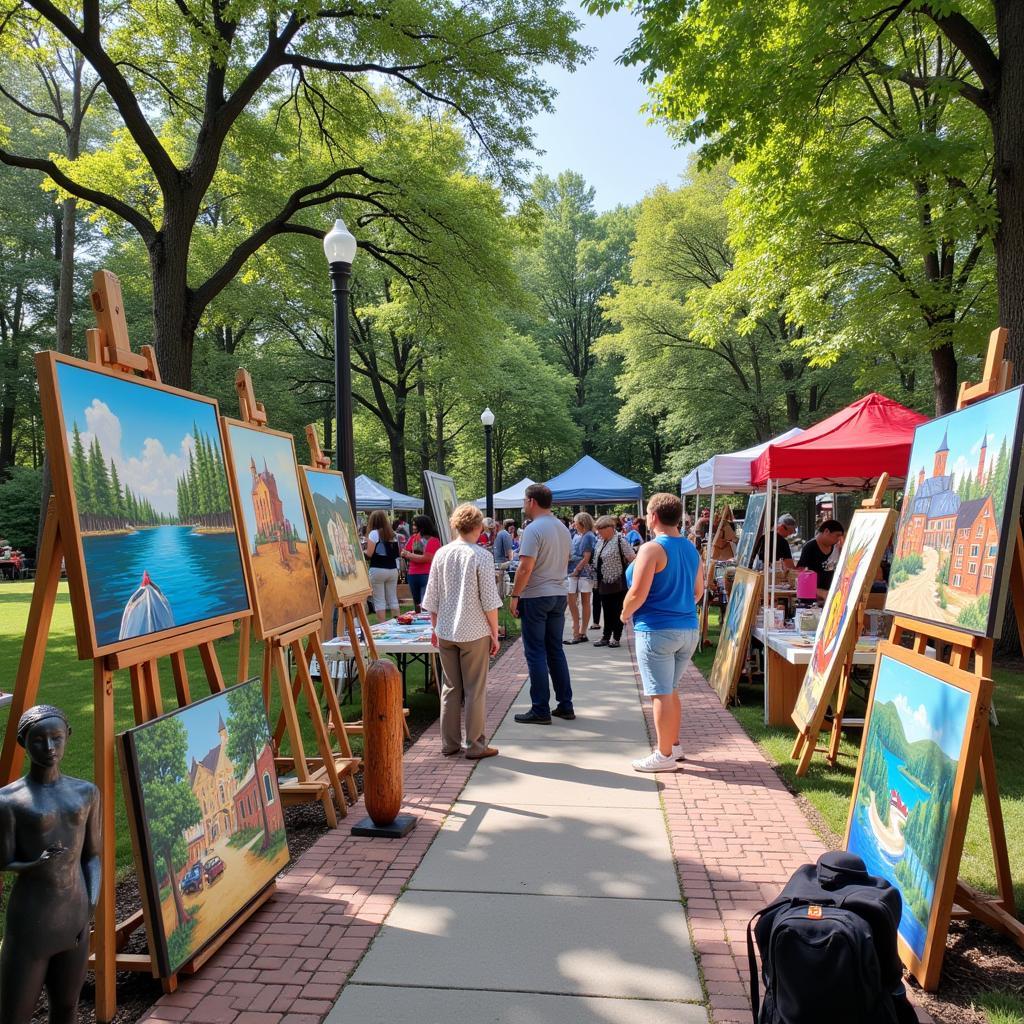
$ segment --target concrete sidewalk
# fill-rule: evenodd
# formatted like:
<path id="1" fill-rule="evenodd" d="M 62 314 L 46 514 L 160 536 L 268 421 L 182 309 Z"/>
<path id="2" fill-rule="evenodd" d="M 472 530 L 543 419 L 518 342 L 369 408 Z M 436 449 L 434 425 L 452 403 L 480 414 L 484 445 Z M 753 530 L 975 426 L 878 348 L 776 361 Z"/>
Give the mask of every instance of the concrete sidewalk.
<path id="1" fill-rule="evenodd" d="M 615 1024 L 642 1019 L 649 1024 L 707 1024 L 708 1018 L 656 777 L 634 773 L 629 762 L 650 748 L 628 647 L 598 650 L 589 644 L 567 647 L 578 719 L 544 726 L 518 725 L 511 713 L 528 708 L 527 685 L 492 739 L 501 756 L 480 762 L 422 862 L 327 1019 L 330 1024 L 441 1024 L 484 1021 L 495 1024 Z"/>

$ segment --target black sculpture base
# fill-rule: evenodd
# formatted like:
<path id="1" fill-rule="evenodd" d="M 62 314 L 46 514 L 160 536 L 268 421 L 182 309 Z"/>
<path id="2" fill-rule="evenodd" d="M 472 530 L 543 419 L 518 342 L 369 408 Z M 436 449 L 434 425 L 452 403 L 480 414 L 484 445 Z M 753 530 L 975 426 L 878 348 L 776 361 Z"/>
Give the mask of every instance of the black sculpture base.
<path id="1" fill-rule="evenodd" d="M 417 825 L 417 820 L 412 814 L 399 814 L 391 824 L 383 826 L 377 826 L 369 816 L 351 826 L 351 835 L 365 837 L 400 838 L 408 834 Z"/>

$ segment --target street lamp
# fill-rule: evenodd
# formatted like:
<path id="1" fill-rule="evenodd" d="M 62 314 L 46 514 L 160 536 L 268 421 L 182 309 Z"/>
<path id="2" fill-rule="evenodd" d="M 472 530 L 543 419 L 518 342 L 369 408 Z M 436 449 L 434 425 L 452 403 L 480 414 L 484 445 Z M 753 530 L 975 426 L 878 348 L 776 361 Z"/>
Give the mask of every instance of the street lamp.
<path id="1" fill-rule="evenodd" d="M 495 416 L 488 406 L 481 414 L 480 419 L 484 427 L 486 447 L 485 465 L 486 469 L 486 516 L 492 519 L 494 515 L 494 508 L 492 456 L 492 433 Z"/>
<path id="2" fill-rule="evenodd" d="M 355 510 L 355 479 L 351 376 L 348 312 L 349 287 L 352 265 L 357 249 L 356 239 L 348 230 L 343 220 L 339 217 L 323 240 L 324 252 L 329 265 L 334 305 L 335 403 L 336 437 L 336 466 L 344 474 L 352 509 Z"/>

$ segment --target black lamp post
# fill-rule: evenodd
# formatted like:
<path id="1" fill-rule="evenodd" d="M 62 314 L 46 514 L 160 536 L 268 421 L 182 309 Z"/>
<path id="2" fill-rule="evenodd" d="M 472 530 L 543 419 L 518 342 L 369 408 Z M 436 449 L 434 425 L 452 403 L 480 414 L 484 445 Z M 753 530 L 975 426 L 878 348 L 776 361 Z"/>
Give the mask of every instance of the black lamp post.
<path id="1" fill-rule="evenodd" d="M 484 427 L 486 452 L 485 458 L 486 486 L 486 514 L 489 519 L 494 517 L 494 508 L 492 454 L 492 433 L 495 416 L 488 406 L 479 417 Z"/>
<path id="2" fill-rule="evenodd" d="M 356 507 L 350 347 L 348 316 L 349 290 L 352 265 L 357 249 L 356 239 L 348 230 L 342 219 L 338 218 L 323 240 L 324 250 L 329 265 L 334 305 L 335 399 L 336 441 L 336 466 L 344 474 L 352 509 Z"/>

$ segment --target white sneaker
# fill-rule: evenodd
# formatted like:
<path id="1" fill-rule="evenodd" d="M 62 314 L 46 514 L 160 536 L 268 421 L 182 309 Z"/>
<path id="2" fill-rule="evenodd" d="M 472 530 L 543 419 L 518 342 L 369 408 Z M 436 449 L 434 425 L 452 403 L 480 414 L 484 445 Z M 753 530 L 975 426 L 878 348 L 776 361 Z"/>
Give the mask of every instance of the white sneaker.
<path id="1" fill-rule="evenodd" d="M 685 756 L 681 744 L 678 743 L 673 745 L 672 750 L 672 758 L 677 762 L 685 762 Z"/>
<path id="2" fill-rule="evenodd" d="M 660 772 L 675 771 L 679 768 L 674 756 L 663 756 L 656 748 L 646 757 L 632 761 L 633 770 L 640 772 Z"/>

